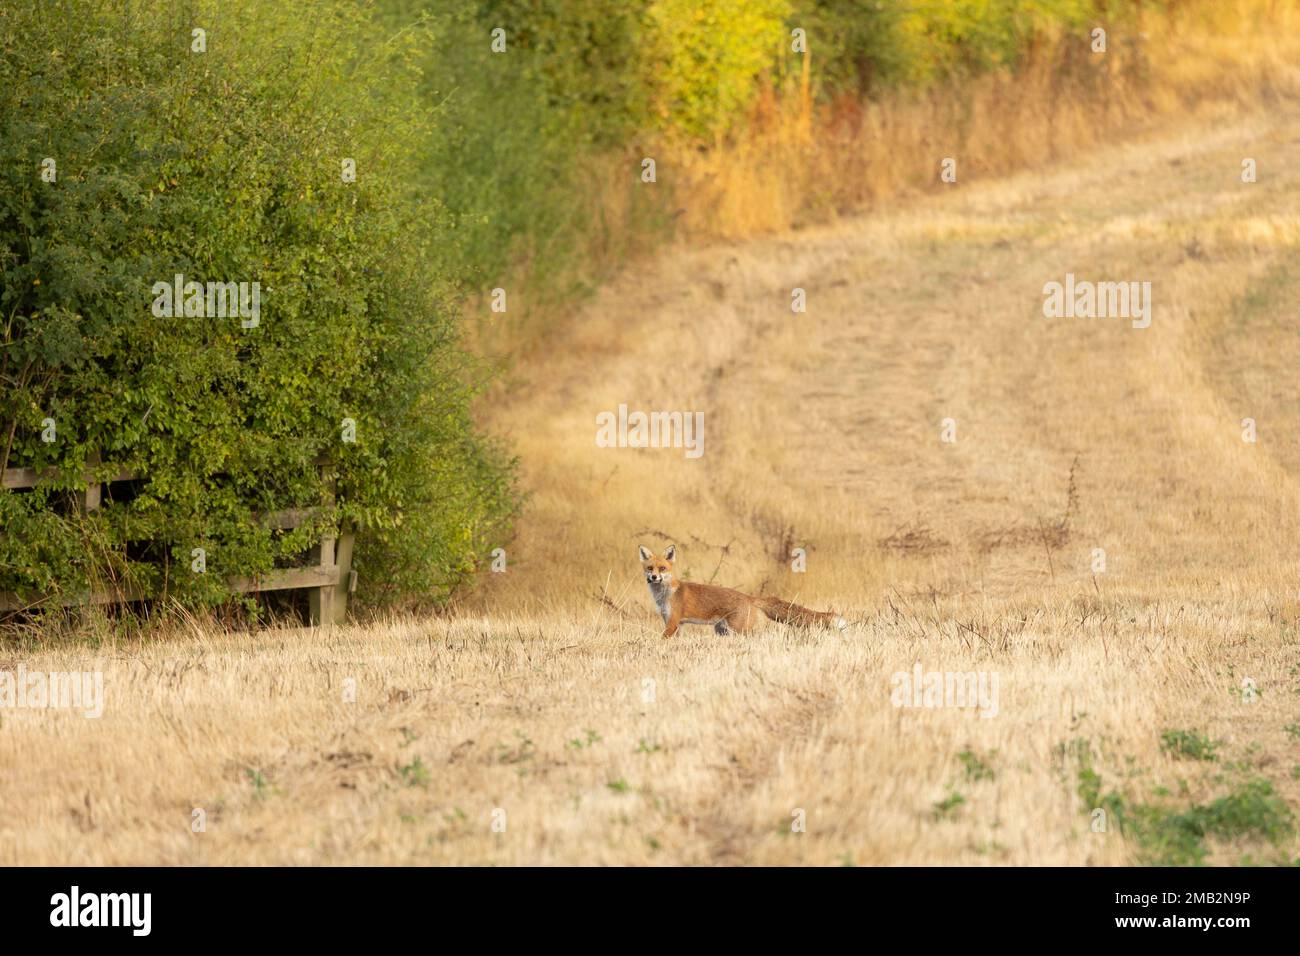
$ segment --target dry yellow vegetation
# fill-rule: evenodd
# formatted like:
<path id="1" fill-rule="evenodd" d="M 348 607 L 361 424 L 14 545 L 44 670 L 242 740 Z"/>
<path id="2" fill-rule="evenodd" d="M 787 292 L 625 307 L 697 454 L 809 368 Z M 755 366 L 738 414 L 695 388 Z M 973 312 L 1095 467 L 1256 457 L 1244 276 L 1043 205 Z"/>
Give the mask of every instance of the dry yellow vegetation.
<path id="1" fill-rule="evenodd" d="M 0 864 L 1126 864 L 1155 859 L 1279 863 L 1300 857 L 1293 819 L 1300 806 L 1300 510 L 1300 337 L 1300 108 L 1280 99 L 1261 111 L 1222 104 L 1043 167 L 996 179 L 965 175 L 945 190 L 884 204 L 867 218 L 664 255 L 629 269 L 553 334 L 542 353 L 494 396 L 484 414 L 520 453 L 530 502 L 506 563 L 448 615 L 334 629 L 221 634 L 199 625 L 166 640 L 0 651 L 0 669 L 103 670 L 108 706 L 96 721 L 63 711 L 0 712 Z M 853 622 L 842 635 L 772 626 L 751 638 L 689 626 L 665 641 L 640 574 L 635 548 L 673 541 L 689 577 L 838 609 Z M 1155 317 L 1147 330 L 1120 319 L 1044 319 L 1042 286 L 1069 273 L 1088 280 L 1151 281 Z M 705 451 L 597 448 L 595 416 L 620 406 L 705 412 Z M 923 670 L 997 674 L 997 716 L 962 707 L 895 707 L 893 676 Z M 1092 832 L 1092 803 L 1109 812 L 1106 832 Z M 1256 160 L 1259 181 L 1242 183 L 1242 159 Z M 791 312 L 793 289 L 807 290 L 807 313 Z M 791 549 L 806 549 L 806 572 L 791 570 Z M 1191 741 L 1208 741 L 1217 759 L 1200 759 Z"/>

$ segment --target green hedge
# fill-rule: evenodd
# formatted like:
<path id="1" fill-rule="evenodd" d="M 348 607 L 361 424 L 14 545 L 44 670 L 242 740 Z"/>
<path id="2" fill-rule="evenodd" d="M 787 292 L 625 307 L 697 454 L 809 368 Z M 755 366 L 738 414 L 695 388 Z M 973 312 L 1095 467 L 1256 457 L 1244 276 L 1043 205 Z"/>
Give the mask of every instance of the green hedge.
<path id="1" fill-rule="evenodd" d="M 416 97 L 416 61 L 432 41 L 418 28 L 393 34 L 348 0 L 301 6 L 237 0 L 183 6 L 161 0 L 128 3 L 125 12 L 91 0 L 17 0 L 0 8 L 0 455 L 5 466 L 56 467 L 62 480 L 34 493 L 0 494 L 0 590 L 39 593 L 122 579 L 190 601 L 225 601 L 225 577 L 261 573 L 309 546 L 320 525 L 282 536 L 259 526 L 255 512 L 321 502 L 318 461 L 328 461 L 340 505 L 325 520 L 361 525 L 356 562 L 367 597 L 441 596 L 460 581 L 504 530 L 513 509 L 509 462 L 473 430 L 468 406 L 483 378 L 459 345 L 448 277 L 437 269 L 438 211 L 415 198 L 420 151 L 434 130 L 437 113 Z M 260 324 L 247 329 L 238 317 L 157 317 L 153 286 L 178 274 L 192 281 L 260 283 Z M 148 476 L 137 496 L 83 516 L 65 505 L 90 452 Z M 190 570 L 195 547 L 207 552 L 206 574 Z M 343 182 L 343 159 L 355 159 L 356 182 Z M 57 164 L 56 182 L 40 177 L 46 157 Z M 206 30 L 206 52 L 194 52 L 194 28 Z M 344 419 L 355 421 L 355 442 L 344 441 Z M 48 419 L 55 422 L 57 441 L 41 440 Z"/>

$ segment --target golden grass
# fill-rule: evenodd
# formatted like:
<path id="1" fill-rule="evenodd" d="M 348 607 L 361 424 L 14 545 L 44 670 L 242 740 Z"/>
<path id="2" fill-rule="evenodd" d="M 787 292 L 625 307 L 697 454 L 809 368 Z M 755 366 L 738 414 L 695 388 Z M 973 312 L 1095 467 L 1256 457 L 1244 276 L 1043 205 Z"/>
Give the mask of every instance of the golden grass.
<path id="1" fill-rule="evenodd" d="M 1120 755 L 1135 757 L 1145 783 L 1192 776 L 1191 798 L 1215 792 L 1203 773 L 1160 753 L 1152 743 L 1163 729 L 1193 721 L 1239 753 L 1256 741 L 1275 757 L 1285 750 L 1287 654 L 1268 634 L 1278 627 L 1255 598 L 1194 606 L 1101 599 L 1087 607 L 1063 595 L 1014 607 L 940 599 L 896 600 L 839 639 L 814 638 L 782 629 L 753 641 L 692 635 L 666 643 L 646 621 L 621 621 L 595 611 L 555 617 L 467 616 L 451 621 L 399 621 L 331 633 L 265 632 L 257 637 L 200 635 L 142 648 L 47 652 L 37 658 L 48 669 L 103 668 L 110 704 L 99 721 L 61 712 L 6 712 L 0 742 L 6 768 L 0 858 L 4 864 L 623 864 L 628 863 L 1109 864 L 1131 859 L 1118 834 L 1092 834 L 1058 744 L 1083 736 L 1116 748 L 1102 772 L 1129 771 Z M 951 709 L 898 710 L 891 706 L 889 675 L 920 660 L 928 667 L 1001 671 L 1000 715 L 990 720 Z M 1227 664 L 1255 675 L 1264 694 L 1255 704 L 1229 704 Z M 988 763 L 994 777 L 972 781 L 958 757 L 966 750 Z M 933 807 L 957 790 L 967 802 L 939 820 Z M 193 809 L 206 812 L 206 831 L 191 832 Z M 791 833 L 793 812 L 806 812 L 806 833 Z M 343 702 L 342 685 L 356 680 L 356 703 Z M 504 810 L 505 832 L 491 829 L 498 810 Z"/>
<path id="2" fill-rule="evenodd" d="M 504 574 L 488 574 L 451 615 L 336 629 L 225 634 L 197 625 L 166 640 L 23 646 L 0 652 L 0 669 L 103 670 L 108 704 L 98 721 L 59 711 L 0 711 L 0 864 L 487 863 L 1133 864 L 1152 851 L 1136 832 L 1091 833 L 1074 741 L 1085 741 L 1106 792 L 1183 811 L 1261 778 L 1293 809 L 1300 807 L 1300 652 L 1297 338 L 1300 108 L 1287 98 L 1252 107 L 1244 80 L 1236 108 L 1221 98 L 1200 116 L 999 179 L 974 175 L 927 195 L 881 202 L 874 215 L 748 242 L 673 250 L 628 270 L 569 322 L 554 324 L 545 347 L 484 410 L 521 456 L 530 501 Z M 805 633 L 774 625 L 747 639 L 690 626 L 664 641 L 635 561 L 636 544 L 678 543 L 686 575 L 840 610 L 855 623 L 843 634 Z M 1152 281 L 1157 312 L 1149 330 L 1119 320 L 1043 319 L 1042 285 L 1070 271 L 1082 278 Z M 705 411 L 705 456 L 688 461 L 680 449 L 598 449 L 594 416 L 617 407 Z M 997 673 L 998 713 L 893 706 L 892 677 L 919 662 L 925 670 Z M 1295 831 L 1273 840 L 1249 833 L 1205 840 L 1210 863 L 1281 862 L 1300 856 Z M 1193 730 L 1223 742 L 1216 762 L 1179 759 L 1159 746 L 1166 730 Z M 1257 158 L 1259 182 L 1240 183 L 1241 158 Z M 807 572 L 791 571 L 788 548 L 807 548 Z M 790 312 L 792 288 L 808 290 L 807 314 Z M 1257 419 L 1259 442 L 1240 440 L 1242 417 Z M 956 419 L 957 442 L 939 441 L 942 419 Z M 195 807 L 208 814 L 204 833 L 190 830 Z M 1106 571 L 1092 573 L 1093 549 L 1106 550 Z"/>

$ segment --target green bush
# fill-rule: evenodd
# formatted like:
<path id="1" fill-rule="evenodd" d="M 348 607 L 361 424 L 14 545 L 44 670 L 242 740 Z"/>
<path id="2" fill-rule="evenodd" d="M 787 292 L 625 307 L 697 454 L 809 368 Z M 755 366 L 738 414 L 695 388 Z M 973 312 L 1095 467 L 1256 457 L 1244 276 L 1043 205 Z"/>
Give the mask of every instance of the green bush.
<path id="1" fill-rule="evenodd" d="M 619 150 L 644 126 L 650 105 L 637 67 L 648 9 L 644 3 L 610 5 L 602 0 L 488 0 L 451 7 L 422 0 L 380 0 L 385 20 L 394 31 L 421 22 L 430 38 L 419 59 L 421 101 L 436 110 L 431 119 L 434 134 L 421 140 L 416 182 L 423 197 L 442 212 L 444 230 L 451 239 L 433 250 L 443 271 L 467 294 L 480 293 L 507 279 L 521 262 L 541 281 L 532 291 L 556 300 L 570 299 L 581 291 L 568 287 L 572 276 L 583 273 L 584 231 L 591 231 L 593 214 L 586 177 L 588 159 Z M 492 32 L 504 30 L 504 52 L 492 50 Z"/>
<path id="2" fill-rule="evenodd" d="M 788 0 L 721 0 L 703 5 L 690 0 L 658 0 L 652 5 L 653 39 L 648 53 L 654 66 L 656 103 L 659 119 L 666 128 L 708 142 L 736 129 L 742 122 L 760 86 L 760 78 L 771 72 L 790 49 L 790 38 L 784 22 L 790 11 Z"/>
<path id="3" fill-rule="evenodd" d="M 468 406 L 483 378 L 458 344 L 447 276 L 437 269 L 438 209 L 415 200 L 420 151 L 436 130 L 436 111 L 416 97 L 417 61 L 431 40 L 419 27 L 393 34 L 348 0 L 323 0 L 309 8 L 241 0 L 181 7 L 162 0 L 136 0 L 124 12 L 87 0 L 15 0 L 0 15 L 0 464 L 59 469 L 60 481 L 36 492 L 0 494 L 0 591 L 43 592 L 123 580 L 193 601 L 225 601 L 227 576 L 259 574 L 304 550 L 325 526 L 360 524 L 356 564 L 372 598 L 444 594 L 467 574 L 510 519 L 510 464 L 473 430 Z M 246 329 L 239 318 L 157 317 L 153 286 L 178 274 L 188 281 L 260 283 L 262 307 L 258 326 Z M 83 516 L 64 501 L 91 453 L 147 476 L 135 497 Z M 338 504 L 316 524 L 285 535 L 260 526 L 257 512 L 322 503 L 321 460 L 336 483 Z M 191 551 L 207 550 L 207 573 L 191 573 Z M 58 164 L 56 182 L 39 176 L 46 157 Z M 343 159 L 355 159 L 356 182 L 343 182 Z M 206 52 L 194 52 L 194 28 L 206 29 Z M 57 441 L 41 440 L 46 419 L 55 422 Z M 344 441 L 344 419 L 355 421 L 355 442 Z"/>
<path id="4" fill-rule="evenodd" d="M 1085 42 L 1090 28 L 1125 10 L 1123 4 L 1109 4 L 1096 0 L 860 0 L 799 0 L 792 22 L 807 25 L 816 73 L 823 94 L 852 93 L 866 96 L 887 87 L 931 85 L 936 82 L 973 75 L 999 67 L 1014 67 L 1036 38 L 1054 30 L 1071 29 Z"/>

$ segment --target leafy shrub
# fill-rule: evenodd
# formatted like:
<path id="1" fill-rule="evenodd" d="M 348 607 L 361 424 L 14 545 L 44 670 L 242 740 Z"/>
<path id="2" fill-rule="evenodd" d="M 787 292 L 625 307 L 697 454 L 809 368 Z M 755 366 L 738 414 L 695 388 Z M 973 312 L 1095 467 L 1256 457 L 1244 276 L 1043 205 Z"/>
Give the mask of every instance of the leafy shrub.
<path id="1" fill-rule="evenodd" d="M 138 0 L 121 13 L 89 0 L 19 1 L 0 9 L 0 183 L 0 466 L 56 467 L 60 481 L 30 493 L 0 495 L 0 591 L 40 592 L 121 580 L 197 601 L 224 601 L 226 576 L 259 574 L 305 549 L 324 527 L 348 520 L 363 526 L 356 560 L 364 582 L 385 582 L 370 595 L 443 594 L 465 575 L 511 513 L 508 462 L 473 430 L 468 406 L 481 379 L 459 346 L 445 276 L 430 269 L 437 217 L 412 200 L 418 144 L 431 133 L 433 112 L 412 96 L 423 33 L 381 34 L 368 14 L 345 0 L 324 0 L 311 9 L 242 0 L 181 8 L 161 0 Z M 246 329 L 238 318 L 157 317 L 153 286 L 179 275 L 196 282 L 258 282 L 262 293 L 260 324 Z M 83 515 L 61 503 L 93 453 L 146 476 L 134 496 Z M 321 461 L 336 484 L 338 505 L 315 524 L 284 535 L 262 526 L 258 512 L 322 503 Z M 207 551 L 207 574 L 189 573 L 194 547 Z M 55 183 L 39 178 L 46 156 L 58 163 Z M 342 159 L 356 160 L 356 182 L 343 182 Z M 194 52 L 193 28 L 206 29 L 206 52 Z M 56 442 L 41 441 L 45 419 L 56 422 Z M 343 419 L 356 421 L 356 442 L 344 441 Z"/>
<path id="2" fill-rule="evenodd" d="M 932 85 L 940 81 L 974 75 L 997 67 L 1014 67 L 1040 37 L 1060 29 L 1074 30 L 1083 44 L 1092 26 L 1109 24 L 1113 18 L 1130 14 L 1125 4 L 1107 4 L 1093 0 L 947 0 L 943 2 L 916 2 L 912 0 L 802 0 L 791 20 L 809 24 L 810 44 L 823 91 L 831 95 L 838 93 L 870 94 L 887 87 Z"/>
<path id="3" fill-rule="evenodd" d="M 1179 730 L 1172 730 L 1161 733 L 1161 749 L 1175 757 L 1209 761 L 1218 760 L 1216 752 L 1221 742 L 1211 740 L 1207 735 L 1195 731 Z"/>
<path id="4" fill-rule="evenodd" d="M 654 95 L 659 120 L 668 130 L 706 141 L 722 136 L 745 119 L 747 109 L 760 89 L 760 77 L 773 69 L 789 47 L 784 21 L 791 9 L 787 0 L 721 0 L 703 5 L 690 0 L 658 0 L 651 7 L 653 33 L 647 54 L 655 73 Z"/>
<path id="5" fill-rule="evenodd" d="M 601 215 L 590 192 L 589 161 L 621 150 L 647 122 L 649 103 L 638 66 L 648 8 L 645 3 L 610 4 L 597 0 L 495 0 L 446 7 L 419 0 L 379 0 L 384 21 L 394 31 L 422 22 L 428 39 L 419 58 L 421 101 L 433 110 L 434 133 L 419 143 L 419 168 L 414 181 L 423 201 L 441 212 L 443 232 L 454 238 L 432 250 L 441 268 L 466 294 L 480 293 L 511 277 L 508 292 L 517 293 L 521 262 L 537 280 L 530 293 L 566 303 L 586 290 L 572 285 L 584 272 L 594 217 Z M 504 30 L 505 52 L 492 50 L 492 32 Z"/>

